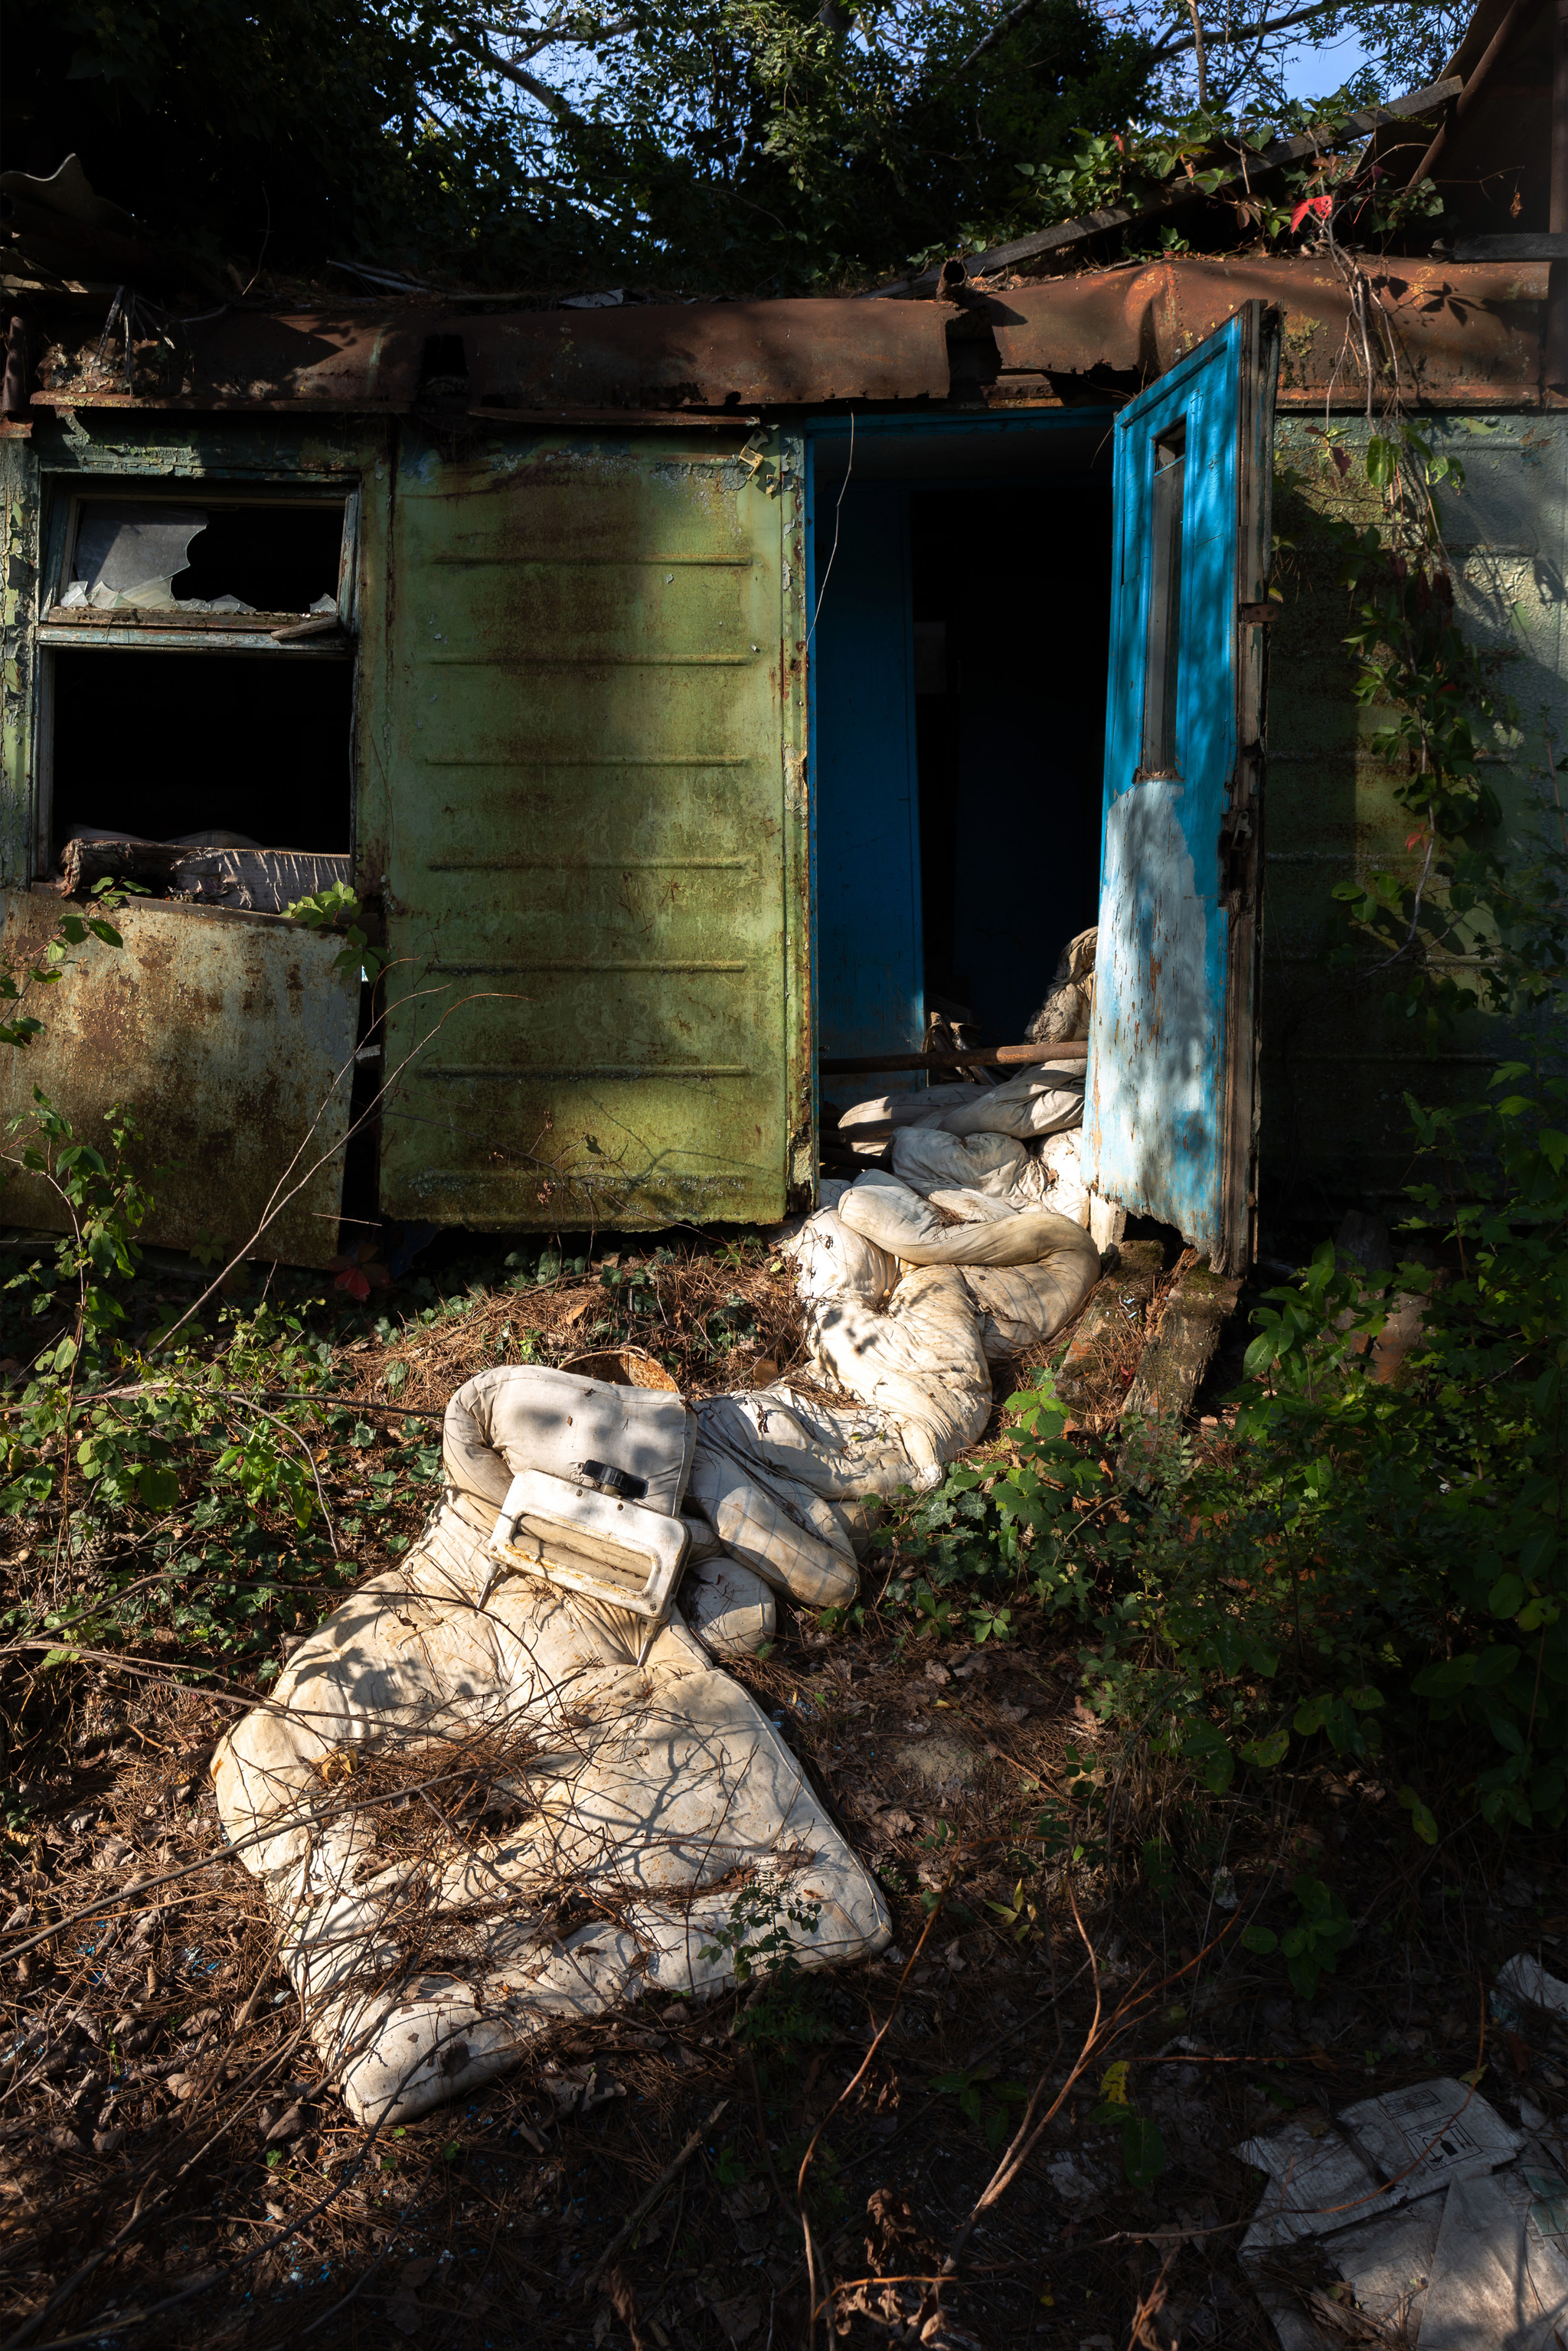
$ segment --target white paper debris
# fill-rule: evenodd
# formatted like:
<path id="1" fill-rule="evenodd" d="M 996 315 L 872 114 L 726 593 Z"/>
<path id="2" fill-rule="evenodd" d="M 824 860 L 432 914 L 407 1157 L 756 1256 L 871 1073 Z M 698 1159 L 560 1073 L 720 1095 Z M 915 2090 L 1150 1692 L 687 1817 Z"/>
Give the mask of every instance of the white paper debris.
<path id="1" fill-rule="evenodd" d="M 1463 2082 L 1438 2079 L 1361 2103 L 1343 2112 L 1325 2131 L 1297 2118 L 1271 2137 L 1253 2139 L 1237 2150 L 1239 2158 L 1266 2172 L 1269 2182 L 1240 2253 L 1285 2351 L 1316 2351 L 1346 2339 L 1336 2312 L 1350 2307 L 1417 2351 L 1553 2351 L 1559 2328 L 1568 2328 L 1568 2185 L 1525 2137 Z M 1330 2304 L 1321 2286 L 1291 2278 L 1281 2256 L 1301 2240 L 1315 2241 L 1351 2293 L 1351 2304 Z"/>
<path id="2" fill-rule="evenodd" d="M 1536 1958 L 1523 1952 L 1509 1959 L 1498 1971 L 1495 1980 L 1496 1991 L 1519 2001 L 1553 2015 L 1568 2017 L 1568 1984 L 1545 1971 Z"/>

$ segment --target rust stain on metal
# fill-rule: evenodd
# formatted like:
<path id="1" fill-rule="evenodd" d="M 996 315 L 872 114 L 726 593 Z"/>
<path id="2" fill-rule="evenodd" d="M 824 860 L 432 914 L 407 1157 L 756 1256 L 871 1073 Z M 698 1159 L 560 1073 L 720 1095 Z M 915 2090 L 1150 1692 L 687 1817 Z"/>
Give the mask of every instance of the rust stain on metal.
<path id="1" fill-rule="evenodd" d="M 473 395 L 481 402 L 519 407 L 559 404 L 618 407 L 790 403 L 809 400 L 946 398 L 949 383 L 945 309 L 928 305 L 861 304 L 821 298 L 728 304 L 643 305 L 611 310 L 490 317 L 463 326 Z"/>
<path id="2" fill-rule="evenodd" d="M 205 1232 L 235 1249 L 250 1241 L 277 1192 L 306 1181 L 247 1253 L 319 1267 L 335 1255 L 358 1001 L 358 980 L 333 968 L 340 942 L 291 925 L 148 902 L 128 905 L 117 919 L 125 945 L 118 950 L 94 940 L 74 952 L 65 979 L 26 1003 L 47 1024 L 29 1050 L 7 1056 L 3 1112 L 26 1119 L 36 1085 L 70 1119 L 79 1140 L 104 1148 L 103 1116 L 116 1103 L 131 1111 L 141 1135 L 131 1163 L 156 1199 L 142 1238 L 185 1249 Z M 5 893 L 0 951 L 13 967 L 36 963 L 58 922 L 62 903 L 50 893 Z M 41 1176 L 5 1169 L 0 1214 L 22 1226 L 64 1230 L 68 1223 L 59 1196 Z"/>
<path id="3" fill-rule="evenodd" d="M 1320 403 L 1331 381 L 1346 405 L 1360 406 L 1365 381 L 1352 354 L 1359 348 L 1346 285 L 1330 266 L 1306 259 L 1189 256 L 1025 287 L 990 298 L 990 316 L 1004 371 L 1082 375 L 1099 369 L 1152 378 L 1164 372 L 1253 298 L 1281 308 L 1284 327 L 1280 404 Z M 1387 337 L 1375 357 L 1392 384 L 1391 344 L 1405 393 L 1419 402 L 1466 405 L 1539 393 L 1548 266 L 1461 265 L 1399 260 L 1372 265 L 1365 273 Z"/>

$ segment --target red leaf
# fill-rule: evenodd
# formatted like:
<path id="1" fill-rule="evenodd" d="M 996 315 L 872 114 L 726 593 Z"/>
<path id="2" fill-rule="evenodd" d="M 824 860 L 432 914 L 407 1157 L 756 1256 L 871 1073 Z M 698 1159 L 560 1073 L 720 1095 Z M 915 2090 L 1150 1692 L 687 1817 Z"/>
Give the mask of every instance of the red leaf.
<path id="1" fill-rule="evenodd" d="M 1332 447 L 1330 453 L 1332 459 L 1342 477 L 1348 474 L 1351 465 L 1350 455 L 1341 447 Z"/>
<path id="2" fill-rule="evenodd" d="M 333 1288 L 344 1290 L 359 1301 L 364 1301 L 370 1294 L 371 1284 L 365 1274 L 356 1265 L 337 1275 Z"/>
<path id="3" fill-rule="evenodd" d="M 1309 213 L 1320 218 L 1326 218 L 1332 210 L 1333 199 L 1325 194 L 1303 200 L 1296 205 L 1292 213 L 1290 225 L 1292 235 L 1298 231 Z"/>

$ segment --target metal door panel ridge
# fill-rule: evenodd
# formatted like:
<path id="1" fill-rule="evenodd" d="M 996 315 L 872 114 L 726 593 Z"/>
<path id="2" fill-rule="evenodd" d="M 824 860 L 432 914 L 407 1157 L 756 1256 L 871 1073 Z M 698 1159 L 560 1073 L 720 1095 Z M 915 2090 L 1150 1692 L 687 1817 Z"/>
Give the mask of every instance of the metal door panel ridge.
<path id="1" fill-rule="evenodd" d="M 1279 357 L 1278 316 L 1254 301 L 1124 409 L 1115 424 L 1115 561 L 1106 737 L 1100 930 L 1085 1121 L 1087 1166 L 1101 1196 L 1173 1226 L 1220 1271 L 1237 1271 L 1250 1257 L 1255 1206 L 1257 1009 L 1265 623 L 1273 398 Z"/>

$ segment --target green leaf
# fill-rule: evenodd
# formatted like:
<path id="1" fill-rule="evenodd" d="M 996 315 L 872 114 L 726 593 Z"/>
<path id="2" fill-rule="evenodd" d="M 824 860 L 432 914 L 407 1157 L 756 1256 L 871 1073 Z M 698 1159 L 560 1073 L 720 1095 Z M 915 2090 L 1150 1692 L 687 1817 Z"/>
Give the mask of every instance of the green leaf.
<path id="1" fill-rule="evenodd" d="M 1437 1823 L 1434 1813 L 1421 1800 L 1414 1789 L 1406 1785 L 1397 1791 L 1398 1804 L 1410 1812 L 1412 1828 L 1416 1835 L 1428 1844 L 1437 1844 L 1438 1834 Z"/>
<path id="2" fill-rule="evenodd" d="M 1284 1726 L 1281 1726 L 1261 1739 L 1239 1749 L 1244 1760 L 1259 1770 L 1273 1770 L 1283 1760 L 1289 1749 L 1290 1732 Z"/>
<path id="3" fill-rule="evenodd" d="M 1395 478 L 1398 468 L 1398 453 L 1395 443 L 1381 435 L 1372 435 L 1367 445 L 1365 461 L 1368 478 L 1375 488 L 1386 488 Z"/>
<path id="4" fill-rule="evenodd" d="M 1144 2116 L 1133 2115 L 1123 2122 L 1121 2133 L 1124 2174 L 1129 2184 L 1137 2189 L 1150 2188 L 1166 2168 L 1166 2157 L 1163 2138 L 1156 2126 Z"/>
<path id="5" fill-rule="evenodd" d="M 1517 1614 L 1526 1598 L 1523 1580 L 1517 1574 L 1511 1572 L 1500 1575 L 1489 1593 L 1488 1606 L 1494 1615 L 1511 1618 Z"/>
<path id="6" fill-rule="evenodd" d="M 1158 1839 L 1145 1841 L 1142 1849 L 1144 1873 L 1156 1897 L 1163 1901 L 1168 1899 L 1174 1892 L 1176 1881 L 1172 1856 L 1167 1847 Z"/>
<path id="7" fill-rule="evenodd" d="M 1262 1955 L 1271 1954 L 1279 1949 L 1279 1938 L 1273 1931 L 1257 1923 L 1251 1923 L 1244 1928 L 1239 1938 L 1245 1949 Z"/>

